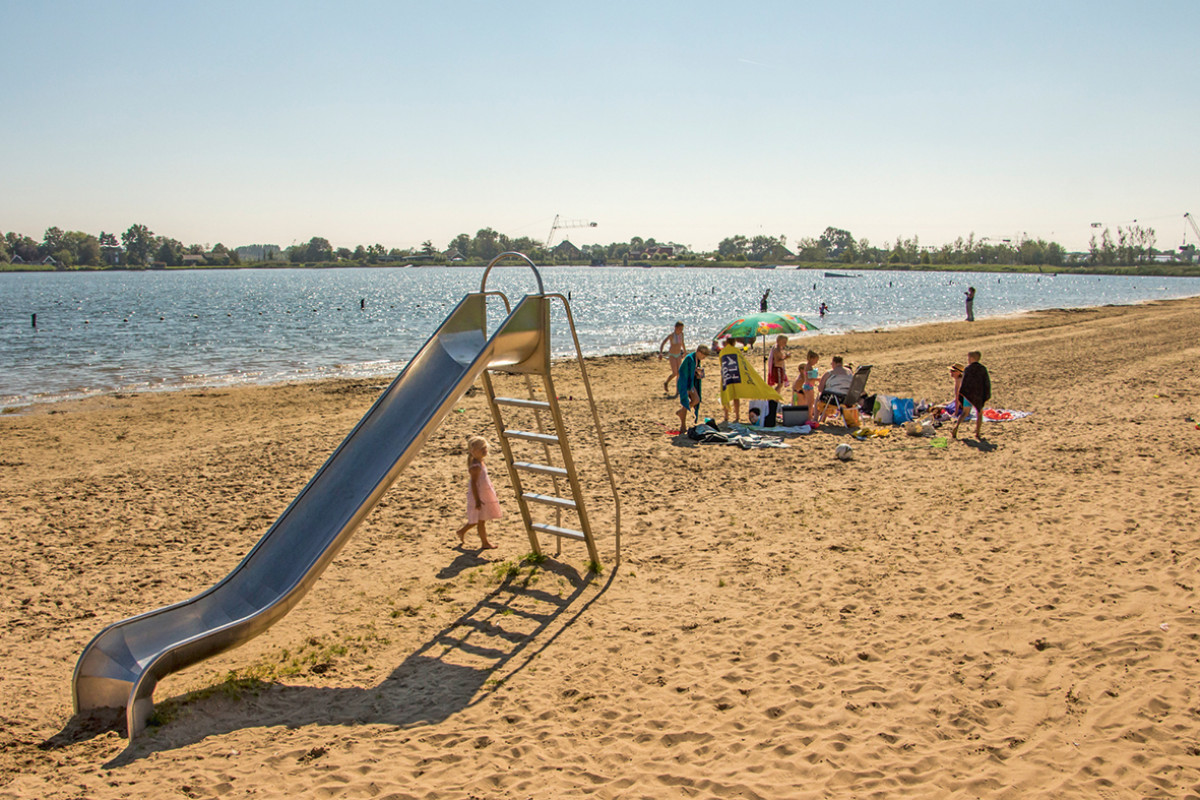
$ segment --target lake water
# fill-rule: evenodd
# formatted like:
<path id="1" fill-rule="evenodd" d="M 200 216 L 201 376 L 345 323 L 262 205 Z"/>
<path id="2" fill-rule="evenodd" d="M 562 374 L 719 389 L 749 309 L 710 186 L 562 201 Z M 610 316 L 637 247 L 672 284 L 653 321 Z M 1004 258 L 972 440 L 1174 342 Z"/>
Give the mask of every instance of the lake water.
<path id="1" fill-rule="evenodd" d="M 331 377 L 393 377 L 466 293 L 478 290 L 483 268 L 362 268 L 314 270 L 212 270 L 81 273 L 0 273 L 0 406 L 11 407 L 94 394 L 292 381 Z M 677 319 L 685 322 L 689 345 L 709 341 L 725 323 L 757 310 L 760 296 L 770 288 L 770 309 L 797 313 L 829 332 L 882 328 L 964 318 L 963 293 L 969 284 L 977 287 L 977 318 L 1055 307 L 1081 307 L 1200 295 L 1200 278 L 909 272 L 848 272 L 853 278 L 826 277 L 824 271 L 785 268 L 736 270 L 550 267 L 541 270 L 547 291 L 569 293 L 582 347 L 588 355 L 641 352 L 655 349 Z M 504 290 L 514 302 L 537 287 L 529 267 L 502 267 L 491 272 L 488 288 Z M 555 354 L 571 353 L 571 341 L 558 317 L 551 337 Z M 822 301 L 832 309 L 823 320 L 815 312 Z"/>

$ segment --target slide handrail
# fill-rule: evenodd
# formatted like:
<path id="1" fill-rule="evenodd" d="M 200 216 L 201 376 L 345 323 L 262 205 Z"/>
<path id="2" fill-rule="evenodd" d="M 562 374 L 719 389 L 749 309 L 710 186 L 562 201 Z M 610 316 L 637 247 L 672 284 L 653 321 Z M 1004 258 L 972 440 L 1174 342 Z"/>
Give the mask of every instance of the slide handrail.
<path id="1" fill-rule="evenodd" d="M 535 263 L 524 254 L 513 251 L 507 251 L 498 255 L 489 262 L 482 276 L 480 292 L 486 294 L 486 285 L 488 276 L 492 269 L 500 262 L 509 258 L 514 258 L 522 261 L 533 270 L 537 282 L 538 290 L 537 295 L 545 295 L 544 285 L 540 273 Z"/>
<path id="2" fill-rule="evenodd" d="M 550 299 L 557 299 L 561 301 L 565 310 L 582 378 L 608 479 L 613 496 L 615 510 L 614 523 L 615 554 L 614 569 L 620 566 L 621 538 L 621 507 L 618 489 L 608 452 L 607 444 L 578 337 L 568 299 L 560 293 L 553 293 L 546 296 Z"/>

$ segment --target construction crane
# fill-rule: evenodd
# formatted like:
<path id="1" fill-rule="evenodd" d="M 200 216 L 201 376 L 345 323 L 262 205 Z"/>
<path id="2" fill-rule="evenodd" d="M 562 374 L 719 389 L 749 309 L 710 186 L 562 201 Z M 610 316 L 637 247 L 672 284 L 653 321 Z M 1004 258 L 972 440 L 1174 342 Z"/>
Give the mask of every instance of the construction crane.
<path id="1" fill-rule="evenodd" d="M 1185 212 L 1184 218 L 1189 224 L 1197 239 L 1197 244 L 1200 244 L 1200 230 L 1190 212 Z M 1186 240 L 1186 228 L 1185 230 L 1183 243 L 1180 248 L 1180 250 L 1185 250 L 1188 246 Z"/>
<path id="2" fill-rule="evenodd" d="M 556 215 L 553 222 L 545 244 L 545 248 L 549 249 L 556 230 L 569 228 L 592 227 L 597 227 L 597 223 L 584 220 L 561 220 L 559 215 Z"/>

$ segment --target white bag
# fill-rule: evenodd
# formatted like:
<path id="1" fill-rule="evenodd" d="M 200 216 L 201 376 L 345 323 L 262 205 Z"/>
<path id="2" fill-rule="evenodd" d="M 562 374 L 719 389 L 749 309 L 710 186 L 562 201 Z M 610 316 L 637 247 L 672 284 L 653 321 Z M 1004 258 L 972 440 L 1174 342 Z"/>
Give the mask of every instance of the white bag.
<path id="1" fill-rule="evenodd" d="M 883 394 L 877 394 L 873 409 L 873 416 L 876 422 L 883 425 L 893 425 L 893 418 L 892 401 L 895 397 Z"/>

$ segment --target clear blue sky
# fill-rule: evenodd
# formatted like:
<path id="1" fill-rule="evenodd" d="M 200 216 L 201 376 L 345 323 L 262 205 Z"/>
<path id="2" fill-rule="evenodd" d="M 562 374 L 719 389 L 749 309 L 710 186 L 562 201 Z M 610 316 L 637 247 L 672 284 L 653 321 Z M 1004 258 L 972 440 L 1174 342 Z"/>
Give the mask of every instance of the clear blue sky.
<path id="1" fill-rule="evenodd" d="M 1085 248 L 1093 223 L 1151 225 L 1162 249 L 1180 244 L 1184 211 L 1200 212 L 1200 2 L 706 2 L 199 2 L 43 2 L 0 0 L 2 123 L 0 127 L 0 231 L 14 230 L 40 240 L 45 228 L 120 232 L 137 222 L 187 243 L 281 244 L 322 235 L 336 245 L 445 246 L 454 235 L 488 226 L 508 235 L 545 239 L 554 215 L 597 221 L 598 228 L 566 231 L 577 245 L 652 237 L 708 250 L 729 235 L 816 236 L 831 224 L 878 244 L 918 234 L 923 244 L 940 244 L 960 235 L 1054 238 L 1073 250 Z"/>

